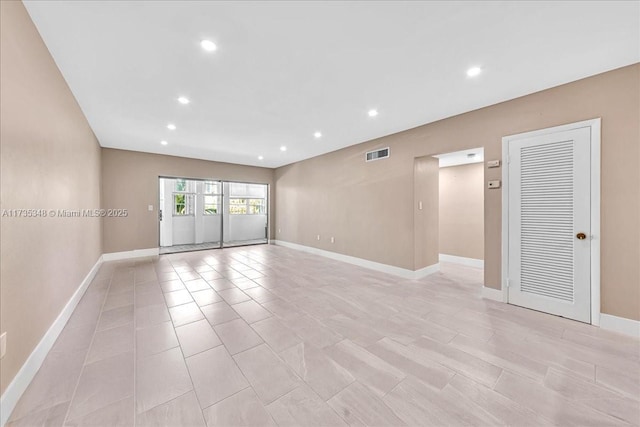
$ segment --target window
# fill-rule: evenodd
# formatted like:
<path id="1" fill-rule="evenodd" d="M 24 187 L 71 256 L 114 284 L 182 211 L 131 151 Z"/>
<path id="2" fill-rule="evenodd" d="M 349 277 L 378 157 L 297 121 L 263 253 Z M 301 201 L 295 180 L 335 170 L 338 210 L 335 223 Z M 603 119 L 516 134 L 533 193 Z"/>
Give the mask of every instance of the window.
<path id="1" fill-rule="evenodd" d="M 204 198 L 203 202 L 204 208 L 203 215 L 216 215 L 220 213 L 220 202 L 221 188 L 220 182 L 210 181 L 205 181 L 203 187 Z"/>
<path id="2" fill-rule="evenodd" d="M 265 199 L 251 198 L 230 198 L 229 201 L 229 213 L 233 215 L 245 215 L 266 214 L 266 206 Z"/>
<path id="3" fill-rule="evenodd" d="M 266 212 L 265 205 L 265 199 L 249 199 L 249 214 L 263 214 Z"/>
<path id="4" fill-rule="evenodd" d="M 193 215 L 193 199 L 194 201 L 193 194 L 188 194 L 184 193 L 180 194 L 175 192 L 173 195 L 174 206 L 174 210 L 173 215 L 178 216 Z"/>
<path id="5" fill-rule="evenodd" d="M 247 214 L 248 209 L 247 208 L 247 199 L 231 198 L 229 201 L 229 213 L 233 215 L 240 215 Z"/>
<path id="6" fill-rule="evenodd" d="M 208 194 L 212 194 L 217 195 L 221 194 L 220 187 L 220 182 L 209 181 L 205 181 L 204 184 L 204 189 L 203 193 Z"/>
<path id="7" fill-rule="evenodd" d="M 185 216 L 194 214 L 194 210 L 195 198 L 193 193 L 194 191 L 194 182 L 186 179 L 176 179 L 174 184 L 173 203 L 174 208 L 173 213 L 174 216 Z"/>
<path id="8" fill-rule="evenodd" d="M 175 191 L 178 192 L 187 192 L 188 190 L 188 185 L 187 180 L 183 179 L 176 179 L 175 182 Z"/>
<path id="9" fill-rule="evenodd" d="M 204 215 L 214 215 L 219 214 L 220 205 L 219 202 L 219 196 L 213 195 L 204 195 Z"/>

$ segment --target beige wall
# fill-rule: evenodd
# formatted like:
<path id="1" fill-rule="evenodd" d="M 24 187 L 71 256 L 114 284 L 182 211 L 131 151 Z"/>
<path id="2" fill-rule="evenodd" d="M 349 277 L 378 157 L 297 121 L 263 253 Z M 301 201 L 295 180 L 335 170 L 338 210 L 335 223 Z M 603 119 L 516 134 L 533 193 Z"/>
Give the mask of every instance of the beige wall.
<path id="1" fill-rule="evenodd" d="M 414 199 L 413 204 L 414 208 L 414 270 L 435 265 L 439 262 L 439 160 L 433 157 L 428 156 L 415 159 L 414 164 Z"/>
<path id="2" fill-rule="evenodd" d="M 0 136 L 1 209 L 92 209 L 100 207 L 100 149 L 91 129 L 21 2 L 1 1 L 0 6 Z M 7 332 L 7 354 L 0 362 L 0 388 L 3 393 L 16 374 L 101 255 L 101 219 L 79 218 L 13 218 L 4 216 L 1 220 L 0 331 Z"/>
<path id="3" fill-rule="evenodd" d="M 444 254 L 476 259 L 484 259 L 484 163 L 471 164 L 440 168 L 439 174 L 439 237 L 439 253 Z"/>
<path id="4" fill-rule="evenodd" d="M 414 264 L 413 186 L 414 158 L 403 150 L 391 151 L 391 160 L 379 160 L 364 164 L 365 151 L 387 147 L 384 141 L 358 145 L 280 168 L 276 170 L 276 238 L 282 240 L 362 258 L 413 270 Z M 330 242 L 330 236 L 335 237 L 335 243 Z M 321 241 L 315 240 L 320 233 Z"/>
<path id="5" fill-rule="evenodd" d="M 603 313 L 640 320 L 640 250 L 638 240 L 640 224 L 639 158 L 640 134 L 640 64 L 616 70 L 357 145 L 276 169 L 276 195 L 278 239 L 332 251 L 413 270 L 414 252 L 413 174 L 414 158 L 483 146 L 486 159 L 500 159 L 503 136 L 599 117 L 602 117 L 602 217 L 601 308 Z M 485 286 L 500 288 L 501 256 L 501 190 L 484 189 Z M 390 159 L 364 163 L 364 152 L 389 146 L 392 150 Z M 485 180 L 501 179 L 502 168 L 486 169 Z M 332 245 L 327 240 L 315 241 L 315 234 L 336 236 L 336 243 Z"/>
<path id="6" fill-rule="evenodd" d="M 127 218 L 104 218 L 104 241 L 103 252 L 108 253 L 159 247 L 158 199 L 159 176 L 175 177 L 222 179 L 243 182 L 265 183 L 270 185 L 270 218 L 275 215 L 274 202 L 273 169 L 247 166 L 193 159 L 105 148 L 102 152 L 102 178 L 103 182 L 102 205 L 104 209 L 128 209 Z M 148 211 L 148 205 L 154 205 L 154 211 Z M 271 220 L 271 235 L 273 235 L 273 220 Z"/>

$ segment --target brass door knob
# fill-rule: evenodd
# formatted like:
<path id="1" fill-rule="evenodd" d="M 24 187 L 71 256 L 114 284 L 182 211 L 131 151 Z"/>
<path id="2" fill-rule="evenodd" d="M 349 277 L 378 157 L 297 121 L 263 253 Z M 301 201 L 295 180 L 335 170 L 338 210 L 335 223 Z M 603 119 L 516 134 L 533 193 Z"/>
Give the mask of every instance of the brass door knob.
<path id="1" fill-rule="evenodd" d="M 586 234 L 581 232 L 576 235 L 577 239 L 581 240 L 585 240 L 587 236 L 586 235 Z"/>

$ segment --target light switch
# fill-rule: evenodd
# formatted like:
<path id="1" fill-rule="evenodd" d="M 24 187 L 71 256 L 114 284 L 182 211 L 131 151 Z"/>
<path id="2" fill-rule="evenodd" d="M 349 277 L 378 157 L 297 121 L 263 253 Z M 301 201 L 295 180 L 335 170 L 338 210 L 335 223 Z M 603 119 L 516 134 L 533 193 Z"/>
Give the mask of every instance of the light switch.
<path id="1" fill-rule="evenodd" d="M 148 205 L 148 211 L 152 211 L 154 210 L 154 206 L 152 205 Z"/>
<path id="2" fill-rule="evenodd" d="M 501 163 L 501 161 L 499 160 L 489 160 L 491 161 L 487 161 L 487 167 L 490 168 L 495 168 L 500 167 Z"/>
<path id="3" fill-rule="evenodd" d="M 501 187 L 501 181 L 499 180 L 491 180 L 493 181 L 488 181 L 488 188 L 491 189 L 497 189 Z"/>

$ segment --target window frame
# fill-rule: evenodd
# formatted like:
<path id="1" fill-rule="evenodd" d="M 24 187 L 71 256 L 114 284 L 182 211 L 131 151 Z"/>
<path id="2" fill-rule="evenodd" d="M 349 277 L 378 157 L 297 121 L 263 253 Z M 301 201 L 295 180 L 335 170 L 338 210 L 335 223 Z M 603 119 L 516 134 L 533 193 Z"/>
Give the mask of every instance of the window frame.
<path id="1" fill-rule="evenodd" d="M 181 217 L 194 216 L 195 212 L 194 206 L 195 204 L 195 194 L 186 192 L 172 192 L 172 215 L 175 217 Z M 176 196 L 184 196 L 184 207 L 185 213 L 179 213 L 176 207 L 179 205 L 176 202 Z"/>
<path id="2" fill-rule="evenodd" d="M 221 214 L 221 197 L 223 196 L 213 193 L 203 193 L 203 216 L 215 216 Z M 207 202 L 207 197 L 211 197 L 218 201 L 209 205 Z M 207 206 L 215 206 L 215 212 L 211 213 L 207 212 Z"/>
<path id="3" fill-rule="evenodd" d="M 229 197 L 229 215 L 266 215 L 267 205 L 267 198 L 239 196 L 241 197 Z M 244 213 L 233 213 L 231 210 L 232 207 L 244 208 Z M 262 202 L 258 205 L 252 205 L 251 202 L 253 200 L 258 200 Z M 235 204 L 231 202 L 233 200 L 244 200 L 244 203 L 239 203 Z M 252 212 L 252 208 L 256 207 L 260 207 L 260 212 Z"/>

